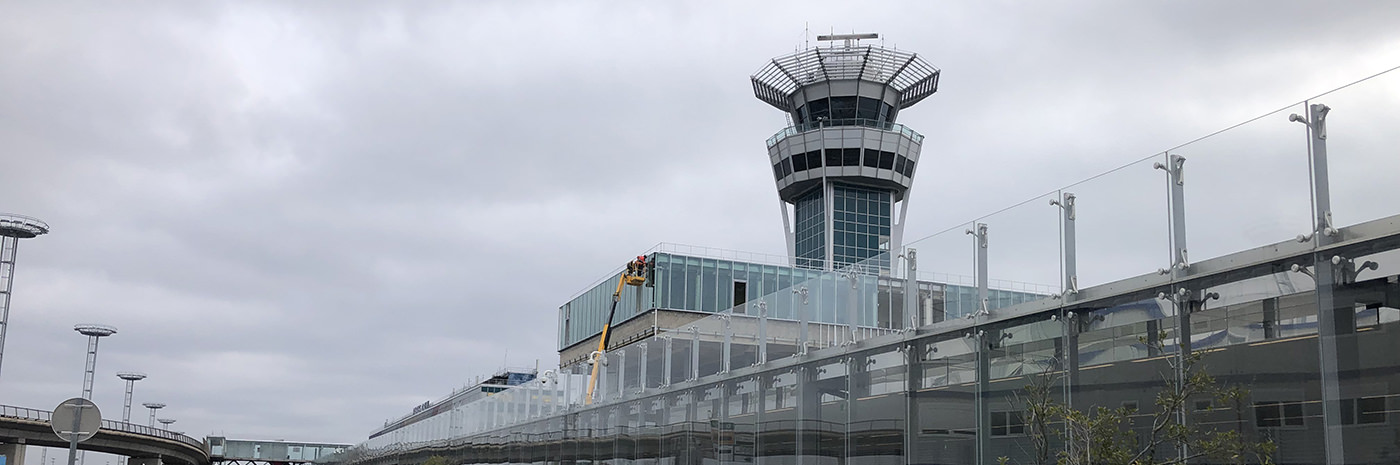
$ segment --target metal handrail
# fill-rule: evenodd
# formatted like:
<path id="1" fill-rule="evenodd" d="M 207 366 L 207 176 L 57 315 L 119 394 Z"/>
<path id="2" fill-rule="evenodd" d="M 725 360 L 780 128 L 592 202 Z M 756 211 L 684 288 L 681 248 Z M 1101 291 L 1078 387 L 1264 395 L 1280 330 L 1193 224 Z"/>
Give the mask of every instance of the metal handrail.
<path id="1" fill-rule="evenodd" d="M 103 419 L 100 428 L 109 430 L 118 431 L 176 441 L 195 447 L 201 450 L 205 449 L 203 441 L 176 432 L 125 422 Z M 47 422 L 51 421 L 52 412 L 48 411 L 23 407 L 0 405 L 0 417 L 12 418 L 35 421 Z"/>
<path id="2" fill-rule="evenodd" d="M 823 128 L 836 127 L 864 127 L 899 133 L 919 143 L 923 142 L 924 136 L 902 124 L 873 119 L 851 118 L 847 119 L 829 119 L 793 125 L 781 130 L 771 137 L 767 139 L 766 144 L 768 148 L 775 146 L 779 141 L 787 137 Z"/>

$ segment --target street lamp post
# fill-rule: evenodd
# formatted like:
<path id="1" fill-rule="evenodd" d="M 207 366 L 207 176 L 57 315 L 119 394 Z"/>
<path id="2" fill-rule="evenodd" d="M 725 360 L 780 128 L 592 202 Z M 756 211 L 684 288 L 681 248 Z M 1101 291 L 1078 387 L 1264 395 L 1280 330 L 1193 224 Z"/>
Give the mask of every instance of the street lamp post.
<path id="1" fill-rule="evenodd" d="M 174 423 L 177 421 L 174 419 L 166 418 L 163 418 L 156 420 L 161 423 L 168 432 L 170 428 L 169 425 Z"/>
<path id="2" fill-rule="evenodd" d="M 133 397 L 134 383 L 146 378 L 146 374 L 135 372 L 120 372 L 116 375 L 127 383 L 126 384 L 122 422 L 130 423 L 130 414 Z"/>
<path id="3" fill-rule="evenodd" d="M 150 410 L 150 414 L 148 426 L 154 428 L 156 421 L 156 410 L 160 409 L 165 407 L 166 405 L 162 403 L 145 403 L 142 405 Z"/>

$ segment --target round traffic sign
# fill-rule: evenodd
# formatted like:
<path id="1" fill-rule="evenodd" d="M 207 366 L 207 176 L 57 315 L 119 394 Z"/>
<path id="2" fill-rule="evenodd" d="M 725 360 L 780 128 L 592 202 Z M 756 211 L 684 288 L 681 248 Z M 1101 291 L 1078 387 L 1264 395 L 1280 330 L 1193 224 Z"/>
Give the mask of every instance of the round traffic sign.
<path id="1" fill-rule="evenodd" d="M 73 441 L 73 436 L 79 442 L 89 439 L 97 433 L 101 425 L 101 413 L 97 406 L 89 400 L 81 398 L 73 398 L 61 402 L 53 411 L 50 422 L 53 430 L 64 441 Z"/>

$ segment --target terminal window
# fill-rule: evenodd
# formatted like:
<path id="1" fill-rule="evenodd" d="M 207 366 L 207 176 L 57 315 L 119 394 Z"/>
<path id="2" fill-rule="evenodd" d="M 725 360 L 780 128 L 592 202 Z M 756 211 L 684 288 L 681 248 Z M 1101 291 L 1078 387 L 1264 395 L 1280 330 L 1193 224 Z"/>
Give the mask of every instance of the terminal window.
<path id="1" fill-rule="evenodd" d="M 1288 426 L 1304 426 L 1302 402 L 1294 402 L 1262 401 L 1255 403 L 1254 407 L 1257 427 L 1264 428 L 1272 428 Z"/>
<path id="2" fill-rule="evenodd" d="M 1025 424 L 1022 412 L 1018 411 L 991 412 L 991 436 L 1000 436 L 1021 435 L 1025 433 Z"/>

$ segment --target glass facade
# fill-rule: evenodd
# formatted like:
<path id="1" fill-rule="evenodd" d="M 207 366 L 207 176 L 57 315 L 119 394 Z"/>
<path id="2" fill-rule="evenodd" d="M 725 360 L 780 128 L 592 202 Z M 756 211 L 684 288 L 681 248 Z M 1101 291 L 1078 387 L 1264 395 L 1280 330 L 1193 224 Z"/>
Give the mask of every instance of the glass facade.
<path id="1" fill-rule="evenodd" d="M 826 98 L 816 99 L 800 106 L 795 114 L 797 123 L 830 122 L 834 125 L 840 125 L 843 121 L 864 120 L 885 123 L 893 122 L 895 118 L 895 108 L 889 104 L 875 98 L 851 96 L 833 96 Z"/>
<path id="2" fill-rule="evenodd" d="M 795 259 L 797 267 L 819 269 L 825 267 L 826 247 L 826 237 L 825 232 L 826 218 L 825 197 L 821 188 L 817 188 L 799 198 L 795 204 L 794 211 L 794 241 Z"/>
<path id="3" fill-rule="evenodd" d="M 890 265 L 887 259 L 869 259 L 887 257 L 890 246 L 892 197 L 891 192 L 847 186 L 839 184 L 833 186 L 832 212 L 833 261 L 838 264 L 852 264 L 865 262 L 881 269 L 888 269 Z"/>
<path id="4" fill-rule="evenodd" d="M 777 319 L 798 320 L 804 318 L 813 323 L 845 324 L 853 318 L 857 325 L 874 328 L 901 328 L 905 319 L 903 281 L 880 275 L 875 268 L 864 268 L 865 272 L 842 277 L 816 269 L 800 268 L 656 252 L 647 256 L 651 265 L 645 285 L 625 287 L 614 318 L 614 327 L 651 309 L 712 313 L 729 312 L 740 315 L 757 315 L 756 302 L 765 301 L 767 316 Z M 618 275 L 612 275 L 559 308 L 560 329 L 559 350 L 598 335 L 607 319 Z M 929 322 L 964 316 L 978 309 L 975 287 L 920 281 L 920 294 L 916 301 Z M 990 289 L 993 308 L 1039 299 L 1046 295 L 1031 292 Z M 782 295 L 780 291 L 790 291 L 795 288 L 807 289 L 807 304 L 801 304 L 801 295 Z M 887 254 L 877 253 L 866 262 L 888 267 Z M 848 306 L 859 311 L 845 311 Z M 852 292 L 852 281 L 858 284 Z"/>

